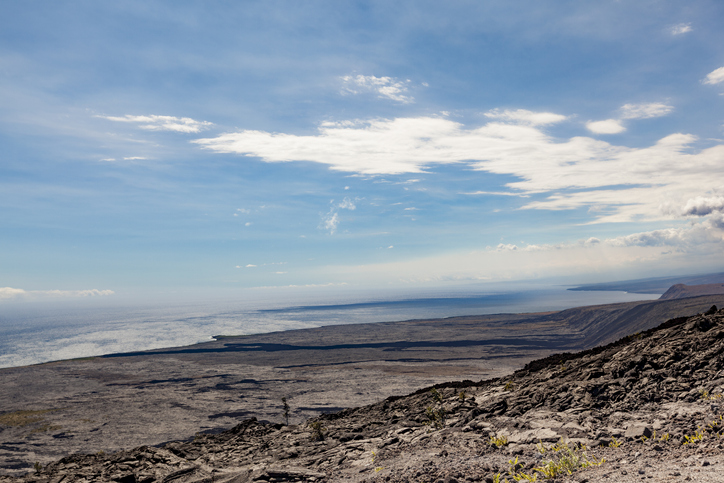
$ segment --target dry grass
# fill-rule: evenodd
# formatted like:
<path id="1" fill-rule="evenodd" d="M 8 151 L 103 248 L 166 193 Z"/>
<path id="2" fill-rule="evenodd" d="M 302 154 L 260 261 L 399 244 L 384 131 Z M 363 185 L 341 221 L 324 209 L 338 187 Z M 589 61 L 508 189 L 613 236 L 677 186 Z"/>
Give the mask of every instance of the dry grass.
<path id="1" fill-rule="evenodd" d="M 0 425 L 15 427 L 23 427 L 44 421 L 43 415 L 51 412 L 58 411 L 58 409 L 48 409 L 44 410 L 21 410 L 7 413 L 0 415 Z"/>

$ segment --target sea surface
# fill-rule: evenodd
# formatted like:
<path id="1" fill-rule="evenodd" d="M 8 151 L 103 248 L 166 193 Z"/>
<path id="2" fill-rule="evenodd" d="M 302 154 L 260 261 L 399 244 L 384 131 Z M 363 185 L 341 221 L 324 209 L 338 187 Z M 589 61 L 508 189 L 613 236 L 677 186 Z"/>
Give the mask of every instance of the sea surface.
<path id="1" fill-rule="evenodd" d="M 657 299 L 660 294 L 631 294 L 624 292 L 597 292 L 571 291 L 561 287 L 543 289 L 480 293 L 468 293 L 463 296 L 432 296 L 390 299 L 358 297 L 350 302 L 349 297 L 318 301 L 313 305 L 290 305 L 288 301 L 226 301 L 132 305 L 106 305 L 74 303 L 20 303 L 0 305 L 0 367 L 14 367 L 59 360 L 187 345 L 212 340 L 214 335 L 241 335 L 334 325 L 502 313 L 526 313 L 557 310 L 580 306 Z"/>

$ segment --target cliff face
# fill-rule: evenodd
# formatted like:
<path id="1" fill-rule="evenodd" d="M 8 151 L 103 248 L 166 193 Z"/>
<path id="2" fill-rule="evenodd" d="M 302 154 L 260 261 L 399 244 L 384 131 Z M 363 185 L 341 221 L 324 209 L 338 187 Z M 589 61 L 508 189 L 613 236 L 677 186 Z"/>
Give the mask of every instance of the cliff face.
<path id="1" fill-rule="evenodd" d="M 110 455 L 75 455 L 60 461 L 18 480 L 0 477 L 0 481 L 228 482 L 275 481 L 373 481 L 414 482 L 504 481 L 523 474 L 543 480 L 565 464 L 570 465 L 558 476 L 580 473 L 585 481 L 638 481 L 646 475 L 658 482 L 671 476 L 702 481 L 724 481 L 722 466 L 724 431 L 724 311 L 714 307 L 704 314 L 670 320 L 655 328 L 626 337 L 608 345 L 573 354 L 559 354 L 535 361 L 508 377 L 480 382 L 465 381 L 442 384 L 402 397 L 389 398 L 376 404 L 315 418 L 302 425 L 285 426 L 250 419 L 219 435 L 200 435 L 192 441 L 169 443 L 161 447 L 143 447 Z"/>
<path id="2" fill-rule="evenodd" d="M 695 285 L 676 284 L 670 287 L 658 300 L 668 300 L 677 299 L 707 295 L 711 295 L 724 294 L 724 283 L 715 283 L 711 284 Z"/>

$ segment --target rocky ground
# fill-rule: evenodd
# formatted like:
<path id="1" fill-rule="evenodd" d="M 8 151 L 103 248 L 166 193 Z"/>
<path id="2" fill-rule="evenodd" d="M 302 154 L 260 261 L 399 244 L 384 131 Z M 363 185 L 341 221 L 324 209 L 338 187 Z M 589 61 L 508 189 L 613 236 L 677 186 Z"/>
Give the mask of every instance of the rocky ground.
<path id="1" fill-rule="evenodd" d="M 271 424 L 250 419 L 218 435 L 200 435 L 192 440 L 138 448 L 111 454 L 75 455 L 47 465 L 21 478 L 0 477 L 0 482 L 155 482 L 348 481 L 433 482 L 554 480 L 583 482 L 606 481 L 724 481 L 724 310 L 711 310 L 704 314 L 671 320 L 656 328 L 631 335 L 608 345 L 574 354 L 558 354 L 534 361 L 509 376 L 477 383 L 470 381 L 440 384 L 403 397 L 391 397 L 375 404 L 320 416 L 299 425 Z"/>

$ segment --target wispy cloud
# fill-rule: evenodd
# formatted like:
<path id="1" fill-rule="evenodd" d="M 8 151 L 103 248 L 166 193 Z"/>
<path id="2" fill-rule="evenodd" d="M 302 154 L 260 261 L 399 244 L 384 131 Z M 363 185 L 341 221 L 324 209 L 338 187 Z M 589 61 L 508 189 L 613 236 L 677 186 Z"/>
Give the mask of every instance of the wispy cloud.
<path id="1" fill-rule="evenodd" d="M 622 117 L 624 119 L 645 119 L 664 116 L 672 112 L 674 107 L 663 103 L 648 103 L 646 104 L 626 104 L 621 107 Z"/>
<path id="2" fill-rule="evenodd" d="M 20 299 L 31 298 L 52 298 L 87 297 L 106 296 L 113 295 L 115 292 L 111 290 L 100 290 L 96 289 L 80 290 L 47 290 L 43 291 L 35 290 L 27 290 L 9 287 L 0 287 L 0 300 Z"/>
<path id="3" fill-rule="evenodd" d="M 681 23 L 671 27 L 670 31 L 672 35 L 681 35 L 692 31 L 691 23 Z"/>
<path id="4" fill-rule="evenodd" d="M 392 100 L 403 103 L 410 103 L 414 102 L 414 97 L 407 95 L 408 87 L 411 82 L 409 79 L 403 81 L 390 77 L 382 77 L 358 75 L 354 76 L 344 76 L 341 78 L 343 82 L 343 94 L 377 93 L 378 97 Z"/>
<path id="5" fill-rule="evenodd" d="M 488 191 L 483 191 L 479 191 L 464 193 L 462 194 L 471 195 L 479 195 L 502 196 L 525 197 L 525 198 L 530 197 L 530 195 L 521 193 L 508 192 Z"/>
<path id="6" fill-rule="evenodd" d="M 352 211 L 356 209 L 356 205 L 354 201 L 347 197 L 345 197 L 340 203 L 336 203 L 332 199 L 329 212 L 323 216 L 322 227 L 332 235 L 336 233 L 337 228 L 340 222 L 338 210 L 343 209 Z"/>
<path id="7" fill-rule="evenodd" d="M 710 72 L 704 80 L 703 83 L 713 85 L 718 84 L 724 82 L 724 67 L 721 67 L 711 72 Z"/>
<path id="8" fill-rule="evenodd" d="M 622 132 L 626 130 L 619 120 L 615 119 L 606 119 L 608 120 L 596 121 L 591 121 L 586 123 L 587 129 L 594 133 L 599 134 L 617 134 Z"/>
<path id="9" fill-rule="evenodd" d="M 201 139 L 194 141 L 210 150 L 258 157 L 267 162 L 303 160 L 324 164 L 335 170 L 371 175 L 387 175 L 425 172 L 432 166 L 459 164 L 490 173 L 513 176 L 519 180 L 505 184 L 511 191 L 520 195 L 549 194 L 521 207 L 527 209 L 561 210 L 600 207 L 591 214 L 597 222 L 620 222 L 670 218 L 672 214 L 662 208 L 668 201 L 684 205 L 688 200 L 724 185 L 724 171 L 720 168 L 724 155 L 724 145 L 719 144 L 693 154 L 690 146 L 698 139 L 693 135 L 677 133 L 666 136 L 650 147 L 629 148 L 582 136 L 562 140 L 553 138 L 537 127 L 518 123 L 492 122 L 471 129 L 448 119 L 435 117 L 419 117 L 360 121 L 321 126 L 317 135 L 303 136 L 251 131 L 224 134 L 215 138 Z M 325 219 L 325 229 L 334 232 L 340 220 L 333 208 Z"/>
<path id="10" fill-rule="evenodd" d="M 506 110 L 494 109 L 483 114 L 489 118 L 522 123 L 535 126 L 553 124 L 561 122 L 567 119 L 569 116 L 547 112 L 535 112 L 523 109 L 513 110 Z"/>
<path id="11" fill-rule="evenodd" d="M 180 118 L 178 117 L 158 115 L 127 115 L 123 116 L 95 116 L 97 117 L 117 122 L 132 123 L 138 124 L 141 129 L 160 131 L 171 131 L 187 133 L 197 133 L 209 128 L 214 124 L 206 121 L 198 121 L 191 118 L 185 117 Z"/>

